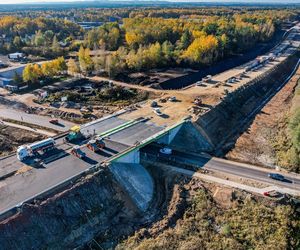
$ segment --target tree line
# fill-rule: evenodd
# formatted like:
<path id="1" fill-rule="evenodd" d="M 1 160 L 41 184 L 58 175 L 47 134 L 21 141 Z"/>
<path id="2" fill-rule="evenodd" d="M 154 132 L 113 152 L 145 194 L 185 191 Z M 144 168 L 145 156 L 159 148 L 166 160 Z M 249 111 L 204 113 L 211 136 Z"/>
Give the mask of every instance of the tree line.
<path id="1" fill-rule="evenodd" d="M 67 42 L 84 33 L 83 32 L 80 26 L 72 22 L 66 20 L 51 18 L 28 18 L 30 17 L 23 18 L 12 16 L 6 16 L 1 18 L 0 19 L 0 52 L 5 53 L 11 52 L 19 50 L 29 54 L 38 55 L 55 58 L 56 57 L 63 54 L 63 50 L 58 41 L 62 41 Z"/>
<path id="2" fill-rule="evenodd" d="M 109 23 L 86 33 L 84 46 L 92 50 L 111 51 L 109 55 L 103 53 L 95 58 L 91 67 L 105 69 L 112 77 L 125 70 L 136 71 L 169 66 L 196 66 L 209 65 L 225 57 L 248 50 L 260 42 L 267 42 L 272 38 L 277 27 L 284 20 L 293 18 L 293 12 L 279 11 L 255 11 L 243 14 L 238 14 L 234 13 L 230 15 L 201 16 L 193 15 L 183 18 L 142 17 L 138 16 L 133 18 L 124 18 L 122 27 L 117 23 Z"/>
<path id="3" fill-rule="evenodd" d="M 55 76 L 65 73 L 67 69 L 67 65 L 65 59 L 62 57 L 60 57 L 56 59 L 51 61 L 45 62 L 39 65 L 40 64 L 29 64 L 24 68 L 22 76 L 23 82 L 31 84 L 35 84 L 42 80 L 48 79 L 52 79 Z"/>

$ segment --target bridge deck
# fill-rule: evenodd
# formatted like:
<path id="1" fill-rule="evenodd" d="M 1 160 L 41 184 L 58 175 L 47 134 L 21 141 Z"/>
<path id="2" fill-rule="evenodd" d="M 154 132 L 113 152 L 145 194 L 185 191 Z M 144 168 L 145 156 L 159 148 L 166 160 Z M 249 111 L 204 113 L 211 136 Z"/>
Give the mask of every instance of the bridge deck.
<path id="1" fill-rule="evenodd" d="M 106 148 L 99 153 L 95 153 L 84 147 L 82 149 L 86 154 L 87 156 L 85 160 L 81 160 L 69 153 L 69 149 L 73 146 L 64 143 L 62 138 L 56 140 L 58 150 L 66 152 L 65 156 L 49 163 L 45 164 L 45 168 L 33 168 L 25 173 L 14 175 L 5 179 L 0 182 L 0 214 L 9 209 L 14 207 L 23 202 L 49 189 L 58 185 L 71 177 L 78 175 L 82 172 L 87 170 L 94 165 L 102 162 L 134 145 L 137 140 L 141 141 L 146 137 L 150 136 L 163 129 L 147 122 L 142 122 L 118 132 L 105 140 Z M 94 124 L 84 129 L 95 132 L 98 134 L 102 133 L 119 125 L 126 122 L 116 117 L 112 117 Z M 0 160 L 0 171 L 8 166 L 12 166 L 15 169 L 19 169 L 25 165 L 17 160 L 16 155 L 13 155 L 7 158 Z"/>

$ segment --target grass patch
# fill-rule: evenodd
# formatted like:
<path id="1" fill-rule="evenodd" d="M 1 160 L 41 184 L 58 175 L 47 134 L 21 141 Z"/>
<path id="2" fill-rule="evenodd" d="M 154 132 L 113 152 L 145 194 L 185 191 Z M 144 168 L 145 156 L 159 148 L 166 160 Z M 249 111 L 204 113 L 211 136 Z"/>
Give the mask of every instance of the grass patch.
<path id="1" fill-rule="evenodd" d="M 299 101 L 300 91 L 300 79 L 299 79 L 292 102 L 293 104 L 289 114 L 285 119 L 284 128 L 280 130 L 278 134 L 275 137 L 272 143 L 276 153 L 277 165 L 281 166 L 285 168 L 290 171 L 300 173 L 300 105 Z"/>
<path id="2" fill-rule="evenodd" d="M 226 210 L 218 207 L 210 195 L 203 190 L 199 190 L 193 197 L 188 206 L 184 214 L 182 219 L 178 220 L 176 224 L 173 228 L 169 228 L 158 235 L 153 237 L 148 233 L 144 233 L 146 229 L 141 230 L 142 234 L 137 233 L 119 245 L 116 249 L 137 249 L 141 250 L 158 249 L 182 249 L 186 250 L 191 249 L 298 249 L 300 236 L 300 222 L 293 207 L 289 205 L 267 205 L 259 201 L 255 201 L 249 197 L 243 200 L 239 199 L 239 202 L 233 208 Z"/>

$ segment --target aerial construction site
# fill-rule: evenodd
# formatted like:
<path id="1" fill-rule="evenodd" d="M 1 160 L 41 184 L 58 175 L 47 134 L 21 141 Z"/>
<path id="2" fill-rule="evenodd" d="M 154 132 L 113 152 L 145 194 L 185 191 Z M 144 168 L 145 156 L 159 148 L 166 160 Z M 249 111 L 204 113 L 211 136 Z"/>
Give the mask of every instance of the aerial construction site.
<path id="1" fill-rule="evenodd" d="M 300 186 L 299 163 L 292 162 L 286 115 L 299 108 L 299 68 L 300 24 L 296 21 L 289 24 L 275 46 L 246 62 L 216 74 L 207 75 L 189 83 L 167 88 L 168 84 L 140 85 L 98 75 L 77 76 L 30 91 L 13 93 L 9 88 L 0 88 L 0 241 L 2 249 L 202 249 L 250 249 L 252 242 L 240 243 L 236 231 L 246 233 L 244 223 L 251 221 L 258 224 L 262 220 L 268 225 L 270 217 L 292 218 L 293 230 L 297 231 L 296 217 L 289 216 L 292 210 L 270 209 L 278 204 L 289 205 L 293 202 L 293 209 L 299 209 Z M 278 249 L 293 249 L 296 243 L 290 243 L 279 242 Z M 196 238 L 192 232 L 193 225 L 202 228 Z M 184 77 L 180 76 L 171 81 L 186 81 L 190 73 Z M 174 247 L 171 242 L 181 240 L 185 231 L 184 239 Z M 283 223 L 273 227 L 283 228 Z M 21 65 L 13 64 L 14 69 Z"/>

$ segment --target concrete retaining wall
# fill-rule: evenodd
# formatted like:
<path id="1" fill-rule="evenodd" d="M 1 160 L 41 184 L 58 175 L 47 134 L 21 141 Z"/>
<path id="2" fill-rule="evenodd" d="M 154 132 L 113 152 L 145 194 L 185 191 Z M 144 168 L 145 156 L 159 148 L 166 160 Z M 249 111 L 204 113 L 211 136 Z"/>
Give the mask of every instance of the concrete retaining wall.
<path id="1" fill-rule="evenodd" d="M 120 158 L 119 158 L 114 162 L 130 163 L 134 163 L 138 164 L 140 161 L 140 157 L 139 148 L 136 149 L 132 151 L 127 154 L 126 154 Z"/>
<path id="2" fill-rule="evenodd" d="M 180 150 L 184 150 L 192 152 L 197 152 L 195 153 L 206 151 L 204 152 L 209 152 L 213 150 L 213 146 L 204 135 L 201 134 L 201 133 L 192 122 L 190 122 L 183 124 L 183 125 L 174 137 L 170 144 L 172 148 L 174 148 Z"/>

